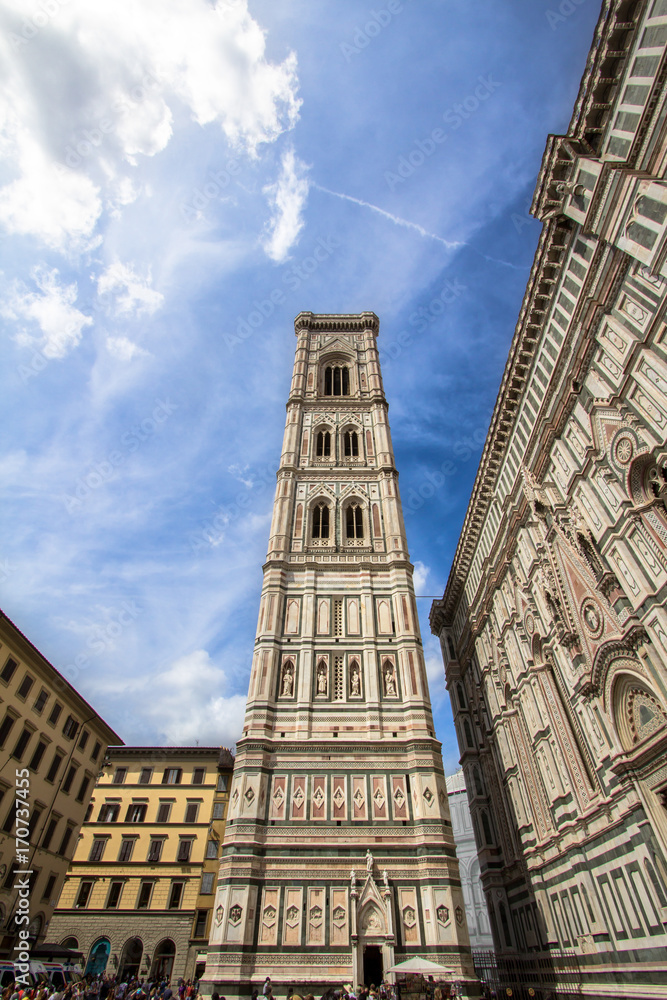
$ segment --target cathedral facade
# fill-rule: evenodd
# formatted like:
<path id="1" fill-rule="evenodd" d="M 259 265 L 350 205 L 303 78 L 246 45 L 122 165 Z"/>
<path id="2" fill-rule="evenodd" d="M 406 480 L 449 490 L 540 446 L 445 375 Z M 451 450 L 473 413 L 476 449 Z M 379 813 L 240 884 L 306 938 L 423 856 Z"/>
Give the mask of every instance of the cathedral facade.
<path id="1" fill-rule="evenodd" d="M 605 0 L 568 133 L 549 136 L 532 207 L 543 228 L 448 585 L 431 612 L 432 631 L 440 637 L 475 830 L 482 877 L 497 950 L 550 957 L 557 975 L 561 952 L 575 953 L 584 996 L 667 997 L 667 249 L 667 1 Z"/>
<path id="2" fill-rule="evenodd" d="M 449 967 L 462 982 L 474 975 L 439 741 L 435 737 L 399 492 L 377 350 L 378 319 L 373 313 L 330 315 L 299 314 L 295 322 L 297 345 L 261 600 L 243 735 L 238 742 L 203 991 L 245 997 L 269 975 L 279 995 L 291 984 L 301 994 L 347 983 L 379 983 L 395 963 L 419 954 Z"/>

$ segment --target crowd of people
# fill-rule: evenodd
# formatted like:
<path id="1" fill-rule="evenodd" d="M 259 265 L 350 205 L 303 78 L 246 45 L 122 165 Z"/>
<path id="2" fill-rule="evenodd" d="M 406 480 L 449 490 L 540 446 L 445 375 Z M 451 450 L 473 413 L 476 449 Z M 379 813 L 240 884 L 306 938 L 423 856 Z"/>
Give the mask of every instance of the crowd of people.
<path id="1" fill-rule="evenodd" d="M 119 977 L 105 973 L 98 976 L 87 976 L 77 981 L 72 981 L 62 989 L 48 981 L 39 982 L 30 987 L 24 987 L 18 983 L 11 984 L 2 991 L 1 1000 L 195 1000 L 198 996 L 198 982 L 181 979 L 173 989 L 168 979 L 146 979 L 135 977 Z"/>

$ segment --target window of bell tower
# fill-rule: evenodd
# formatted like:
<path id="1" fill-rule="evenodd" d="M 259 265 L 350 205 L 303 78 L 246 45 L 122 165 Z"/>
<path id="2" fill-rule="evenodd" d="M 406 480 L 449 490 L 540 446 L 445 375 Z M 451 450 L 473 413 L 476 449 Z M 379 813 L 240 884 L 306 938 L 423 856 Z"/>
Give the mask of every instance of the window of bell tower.
<path id="1" fill-rule="evenodd" d="M 344 453 L 345 457 L 358 457 L 359 453 L 359 449 L 358 436 L 356 431 L 345 431 L 344 436 Z"/>
<path id="2" fill-rule="evenodd" d="M 349 369 L 345 366 L 335 365 L 337 366 L 329 366 L 325 369 L 324 386 L 324 394 L 336 396 L 346 395 L 350 395 L 349 380 Z"/>
<path id="3" fill-rule="evenodd" d="M 312 537 L 319 539 L 329 539 L 329 508 L 325 503 L 321 502 L 314 507 L 312 518 Z"/>

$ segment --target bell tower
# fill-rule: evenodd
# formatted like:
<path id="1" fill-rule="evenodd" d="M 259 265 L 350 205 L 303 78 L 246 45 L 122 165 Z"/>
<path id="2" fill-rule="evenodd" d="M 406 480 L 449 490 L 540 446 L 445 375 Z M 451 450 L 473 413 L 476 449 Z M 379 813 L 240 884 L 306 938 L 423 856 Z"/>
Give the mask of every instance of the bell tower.
<path id="1" fill-rule="evenodd" d="M 261 599 L 243 736 L 239 739 L 203 989 L 244 998 L 269 975 L 279 995 L 291 984 L 297 992 L 320 992 L 331 984 L 377 982 L 394 963 L 420 954 L 455 970 L 463 981 L 474 976 L 439 742 L 435 738 L 407 545 L 376 341 L 380 324 L 375 314 L 325 315 L 301 312 L 294 321 L 297 343 Z"/>

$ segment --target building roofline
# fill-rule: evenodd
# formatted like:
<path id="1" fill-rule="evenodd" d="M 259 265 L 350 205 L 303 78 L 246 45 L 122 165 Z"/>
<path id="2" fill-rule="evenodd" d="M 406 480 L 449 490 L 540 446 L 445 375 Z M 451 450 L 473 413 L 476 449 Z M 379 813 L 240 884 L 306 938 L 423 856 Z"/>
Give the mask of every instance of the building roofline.
<path id="1" fill-rule="evenodd" d="M 317 314 L 307 311 L 301 311 L 294 320 L 295 332 L 297 336 L 303 331 L 312 332 L 362 332 L 369 329 L 373 331 L 376 337 L 379 335 L 379 318 L 373 311 L 367 311 L 357 314 Z"/>
<path id="2" fill-rule="evenodd" d="M 0 625 L 6 621 L 17 635 L 44 664 L 57 675 L 63 687 L 95 717 L 106 731 L 106 736 L 118 741 L 119 745 L 123 745 L 122 738 L 108 724 L 90 704 L 57 669 L 18 627 L 1 608 L 0 610 Z M 86 724 L 92 721 L 91 717 L 81 724 Z"/>

